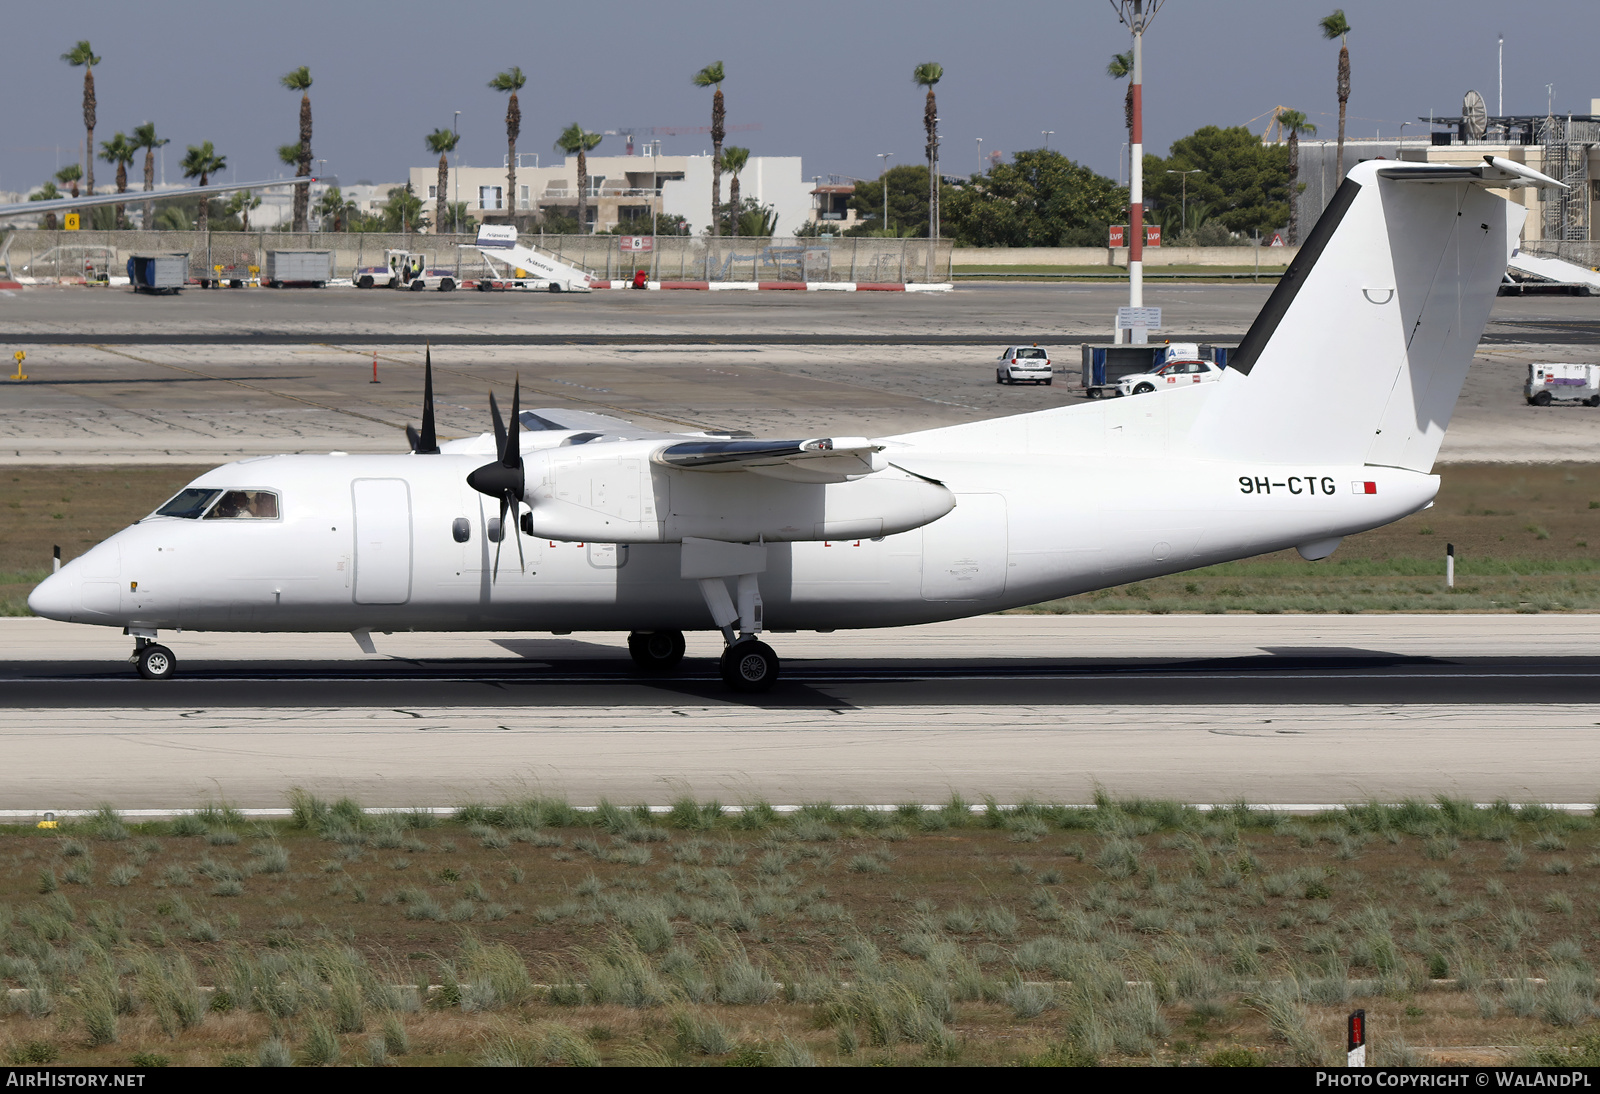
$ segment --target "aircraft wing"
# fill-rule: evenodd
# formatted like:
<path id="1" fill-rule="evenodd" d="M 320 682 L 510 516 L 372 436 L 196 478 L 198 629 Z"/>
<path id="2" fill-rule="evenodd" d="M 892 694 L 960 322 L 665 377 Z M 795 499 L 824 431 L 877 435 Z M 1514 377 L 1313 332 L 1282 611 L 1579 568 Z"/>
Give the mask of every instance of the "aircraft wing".
<path id="1" fill-rule="evenodd" d="M 178 190 L 158 191 L 137 191 L 6 204 L 0 204 L 0 217 L 75 210 L 88 207 L 122 204 L 136 204 L 148 201 L 163 201 L 215 195 L 237 191 L 303 185 L 318 181 L 314 177 L 303 176 L 298 178 L 270 180 L 255 182 L 222 184 Z"/>
<path id="2" fill-rule="evenodd" d="M 651 458 L 659 464 L 684 470 L 707 472 L 746 471 L 790 481 L 820 483 L 849 481 L 884 469 L 889 464 L 880 454 L 883 447 L 861 437 L 795 440 L 734 439 L 730 440 L 706 439 L 684 440 L 661 449 Z"/>

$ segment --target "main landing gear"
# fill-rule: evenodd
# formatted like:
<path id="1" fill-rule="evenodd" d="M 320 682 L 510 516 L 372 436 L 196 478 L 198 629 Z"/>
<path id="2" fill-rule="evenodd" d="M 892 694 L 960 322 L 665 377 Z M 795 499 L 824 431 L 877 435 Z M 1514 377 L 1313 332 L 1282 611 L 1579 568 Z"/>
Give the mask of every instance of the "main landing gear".
<path id="1" fill-rule="evenodd" d="M 136 668 L 142 678 L 149 680 L 161 680 L 170 679 L 174 674 L 176 667 L 176 658 L 170 649 L 154 642 L 154 633 L 135 635 L 136 647 L 129 660 Z"/>
<path id="2" fill-rule="evenodd" d="M 697 580 L 707 608 L 727 643 L 718 668 L 724 681 L 735 692 L 756 693 L 769 690 L 779 677 L 780 661 L 771 647 L 758 640 L 763 627 L 763 608 L 759 590 L 759 574 L 766 570 L 766 548 L 763 543 L 737 544 L 691 539 L 683 540 L 682 577 Z M 737 603 L 730 595 L 726 580 L 734 577 Z"/>

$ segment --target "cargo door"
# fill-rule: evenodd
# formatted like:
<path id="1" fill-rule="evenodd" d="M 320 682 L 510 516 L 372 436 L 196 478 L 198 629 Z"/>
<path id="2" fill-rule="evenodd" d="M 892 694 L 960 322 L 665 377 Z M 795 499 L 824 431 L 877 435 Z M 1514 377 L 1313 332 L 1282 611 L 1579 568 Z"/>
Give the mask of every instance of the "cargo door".
<path id="1" fill-rule="evenodd" d="M 352 483 L 355 520 L 355 565 L 354 602 L 364 604 L 400 604 L 409 600 L 412 569 L 412 532 L 408 482 L 400 479 L 362 479 Z"/>

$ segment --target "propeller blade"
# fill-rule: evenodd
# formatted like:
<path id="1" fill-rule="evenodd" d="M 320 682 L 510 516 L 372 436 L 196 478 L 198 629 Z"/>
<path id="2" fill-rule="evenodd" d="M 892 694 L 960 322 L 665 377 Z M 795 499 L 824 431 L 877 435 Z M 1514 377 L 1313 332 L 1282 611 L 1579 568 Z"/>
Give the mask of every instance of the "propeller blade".
<path id="1" fill-rule="evenodd" d="M 413 425 L 407 423 L 405 427 L 405 431 L 410 449 L 414 453 L 420 453 L 421 441 L 419 433 Z"/>
<path id="2" fill-rule="evenodd" d="M 425 352 L 425 380 L 423 413 L 420 437 L 413 445 L 413 451 L 422 454 L 436 454 L 440 452 L 437 441 L 435 421 L 433 389 L 431 369 L 431 344 Z"/>
<path id="3" fill-rule="evenodd" d="M 497 541 L 492 574 L 492 580 L 497 581 L 500 552 L 506 532 L 505 520 L 507 509 L 507 501 L 503 494 L 500 499 L 499 516 L 499 537 Z"/>
<path id="4" fill-rule="evenodd" d="M 491 390 L 489 397 L 492 418 L 496 443 L 496 452 L 503 458 L 507 441 L 506 429 L 496 402 L 493 392 Z"/>
<path id="5" fill-rule="evenodd" d="M 511 502 L 511 510 L 512 522 L 511 529 L 517 543 L 519 560 L 519 568 L 522 573 L 526 574 L 526 566 L 521 539 L 519 504 L 518 500 L 513 496 Z"/>
<path id="6" fill-rule="evenodd" d="M 510 414 L 509 431 L 506 435 L 501 449 L 503 466 L 509 470 L 520 469 L 520 438 L 521 424 L 519 419 L 520 387 L 520 377 L 517 378 L 514 388 L 513 401 Z"/>

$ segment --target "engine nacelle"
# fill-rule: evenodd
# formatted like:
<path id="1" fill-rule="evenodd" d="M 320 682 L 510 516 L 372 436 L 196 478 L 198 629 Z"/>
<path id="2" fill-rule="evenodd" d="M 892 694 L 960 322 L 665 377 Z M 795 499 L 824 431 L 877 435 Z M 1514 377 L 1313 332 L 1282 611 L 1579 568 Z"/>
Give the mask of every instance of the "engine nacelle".
<path id="1" fill-rule="evenodd" d="M 852 481 L 824 483 L 793 482 L 749 471 L 685 471 L 652 463 L 647 449 L 610 452 L 573 446 L 526 454 L 524 501 L 531 507 L 531 530 L 536 537 L 562 541 L 634 543 L 680 542 L 684 537 L 740 542 L 761 540 L 775 542 L 876 537 L 911 530 L 936 520 L 955 508 L 955 496 L 943 485 L 891 467 Z"/>

